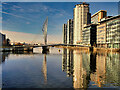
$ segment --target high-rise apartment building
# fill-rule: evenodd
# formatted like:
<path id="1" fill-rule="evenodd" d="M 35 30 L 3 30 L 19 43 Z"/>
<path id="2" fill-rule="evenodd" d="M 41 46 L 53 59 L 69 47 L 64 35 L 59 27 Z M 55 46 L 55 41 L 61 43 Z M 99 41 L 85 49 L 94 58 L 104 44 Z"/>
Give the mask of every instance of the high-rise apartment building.
<path id="1" fill-rule="evenodd" d="M 67 23 L 67 44 L 73 44 L 73 20 L 71 19 L 69 19 Z"/>
<path id="2" fill-rule="evenodd" d="M 91 14 L 89 12 L 89 4 L 88 4 L 84 2 L 76 5 L 75 4 L 74 13 L 74 29 L 73 30 L 74 34 L 72 35 L 74 35 L 73 40 L 74 38 L 73 43 L 74 44 L 79 44 L 82 40 L 82 30 L 85 24 L 90 24 L 91 22 Z"/>
<path id="3" fill-rule="evenodd" d="M 67 24 L 63 24 L 63 43 L 66 44 L 67 44 Z"/>

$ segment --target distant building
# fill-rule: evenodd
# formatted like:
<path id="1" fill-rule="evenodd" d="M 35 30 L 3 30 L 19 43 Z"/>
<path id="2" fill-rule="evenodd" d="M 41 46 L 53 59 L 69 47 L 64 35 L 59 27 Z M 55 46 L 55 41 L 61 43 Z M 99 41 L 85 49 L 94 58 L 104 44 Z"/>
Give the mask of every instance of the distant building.
<path id="1" fill-rule="evenodd" d="M 101 19 L 107 17 L 107 11 L 103 10 L 101 10 L 99 11 L 93 15 L 91 17 L 91 23 L 96 24 L 99 22 L 100 22 Z"/>
<path id="2" fill-rule="evenodd" d="M 67 44 L 67 24 L 63 24 L 63 44 Z"/>
<path id="3" fill-rule="evenodd" d="M 1 33 L 0 34 L 0 38 L 1 46 L 7 45 L 6 44 L 6 35 L 5 35 Z"/>
<path id="4" fill-rule="evenodd" d="M 79 44 L 82 40 L 82 31 L 84 24 L 90 24 L 91 22 L 91 14 L 89 12 L 89 4 L 88 4 L 84 2 L 76 5 L 75 4 L 74 13 L 74 26 L 73 24 L 74 27 L 74 31 L 73 29 L 74 35 L 73 33 L 74 38 L 73 36 L 74 41 L 73 39 L 73 44 Z"/>
<path id="5" fill-rule="evenodd" d="M 96 37 L 97 39 L 96 34 L 97 28 L 97 24 L 88 24 L 90 25 L 86 25 L 82 31 L 82 42 L 83 44 L 88 46 L 89 44 L 91 46 L 96 45 Z"/>
<path id="6" fill-rule="evenodd" d="M 2 34 L 0 32 L 0 46 L 2 46 Z"/>
<path id="7" fill-rule="evenodd" d="M 9 46 L 10 44 L 10 39 L 6 39 L 6 35 L 1 33 L 0 34 L 0 46 Z"/>
<path id="8" fill-rule="evenodd" d="M 10 44 L 10 39 L 7 38 L 6 41 L 6 45 L 9 46 Z"/>
<path id="9" fill-rule="evenodd" d="M 69 19 L 67 23 L 67 44 L 73 44 L 73 20 L 71 19 Z"/>

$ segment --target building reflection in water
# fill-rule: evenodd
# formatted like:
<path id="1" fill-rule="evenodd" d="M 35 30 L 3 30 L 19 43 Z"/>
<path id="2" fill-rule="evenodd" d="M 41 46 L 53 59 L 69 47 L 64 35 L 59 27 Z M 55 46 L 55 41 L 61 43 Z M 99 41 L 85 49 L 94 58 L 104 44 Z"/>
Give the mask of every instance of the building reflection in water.
<path id="1" fill-rule="evenodd" d="M 63 49 L 62 62 L 62 71 L 63 71 L 67 73 L 67 77 L 69 77 L 73 75 L 73 50 L 65 49 Z"/>
<path id="2" fill-rule="evenodd" d="M 20 51 L 22 52 L 0 52 L 0 64 L 5 62 L 5 61 L 9 56 L 11 54 L 22 55 L 26 55 L 24 56 L 29 55 L 40 54 L 38 53 L 29 52 L 25 51 Z M 46 54 L 48 53 L 42 55 L 44 55 L 43 59 L 44 57 L 43 61 L 42 68 L 42 73 L 44 77 L 44 83 L 47 84 L 47 61 Z"/>
<path id="3" fill-rule="evenodd" d="M 44 83 L 47 84 L 47 63 L 46 54 L 44 54 L 44 58 L 42 67 L 42 71 L 44 78 Z"/>
<path id="4" fill-rule="evenodd" d="M 120 53 L 112 53 L 114 54 L 108 53 L 93 53 L 85 52 L 78 50 L 63 49 L 62 64 L 62 70 L 67 72 L 67 76 L 73 76 L 73 88 L 89 88 L 87 87 L 96 85 L 98 87 L 105 87 L 116 86 L 120 86 L 120 82 L 119 84 L 120 78 L 120 71 L 119 67 L 120 61 Z M 89 82 L 94 82 L 94 84 L 90 85 L 91 83 Z"/>
<path id="5" fill-rule="evenodd" d="M 87 88 L 89 83 L 90 77 L 90 66 L 89 68 L 90 64 L 90 53 L 86 52 L 81 52 L 78 50 L 74 50 L 74 71 L 73 76 L 74 74 L 73 79 L 73 87 L 76 88 Z"/>
<path id="6" fill-rule="evenodd" d="M 36 54 L 38 53 L 34 53 L 31 51 L 21 51 L 17 52 L 19 51 L 16 51 L 12 52 L 0 52 L 0 64 L 6 62 L 4 61 L 8 58 L 10 54 L 21 55 L 31 55 Z"/>
<path id="7" fill-rule="evenodd" d="M 67 48 L 63 49 L 62 60 L 62 71 L 65 71 L 66 73 L 67 69 L 67 49 L 65 49 Z"/>
<path id="8" fill-rule="evenodd" d="M 10 53 L 11 52 L 0 52 L 0 64 L 5 62 L 6 58 L 8 58 Z"/>

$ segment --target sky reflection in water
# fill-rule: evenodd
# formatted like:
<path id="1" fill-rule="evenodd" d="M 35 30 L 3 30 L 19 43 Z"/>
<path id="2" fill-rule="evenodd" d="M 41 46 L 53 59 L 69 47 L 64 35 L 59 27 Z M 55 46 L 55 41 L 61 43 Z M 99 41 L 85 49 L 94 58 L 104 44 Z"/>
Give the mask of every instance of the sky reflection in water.
<path id="1" fill-rule="evenodd" d="M 104 87 L 120 88 L 120 82 L 119 84 L 120 79 L 120 71 L 119 67 L 120 61 L 120 53 L 92 53 L 84 51 L 58 48 L 50 48 L 50 53 L 48 54 L 41 54 L 42 50 L 40 49 L 36 49 L 34 53 L 30 52 L 31 53 L 26 52 L 20 54 L 12 53 L 1 53 L 2 61 L 1 66 L 2 64 L 2 78 L 3 88 L 85 88 Z"/>

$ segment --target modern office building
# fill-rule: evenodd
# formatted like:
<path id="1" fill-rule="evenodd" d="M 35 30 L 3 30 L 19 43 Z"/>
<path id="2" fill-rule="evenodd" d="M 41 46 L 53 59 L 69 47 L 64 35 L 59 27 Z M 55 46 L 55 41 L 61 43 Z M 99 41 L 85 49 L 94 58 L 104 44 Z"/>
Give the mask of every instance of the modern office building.
<path id="1" fill-rule="evenodd" d="M 63 24 L 63 44 L 67 44 L 67 24 Z"/>
<path id="2" fill-rule="evenodd" d="M 97 31 L 96 33 L 97 29 L 97 24 L 88 24 L 90 25 L 86 25 L 82 31 L 82 41 L 83 45 L 92 46 L 94 45 L 95 47 L 96 43 L 96 37 L 97 39 L 96 35 Z"/>
<path id="3" fill-rule="evenodd" d="M 89 12 L 89 4 L 88 4 L 84 2 L 76 5 L 75 4 L 74 13 L 74 31 L 72 32 L 74 32 L 73 36 L 74 34 L 73 40 L 74 38 L 73 43 L 74 44 L 80 44 L 78 43 L 82 42 L 82 30 L 84 26 L 84 24 L 90 24 L 91 22 L 91 14 Z"/>
<path id="4" fill-rule="evenodd" d="M 67 23 L 67 44 L 73 44 L 73 19 L 69 19 Z"/>
<path id="5" fill-rule="evenodd" d="M 106 36 L 106 43 L 108 48 L 120 48 L 120 15 L 116 16 L 115 16 L 108 19 L 102 22 L 106 22 L 107 29 L 106 27 L 107 30 L 106 31 L 107 38 Z"/>
<path id="6" fill-rule="evenodd" d="M 101 10 L 91 16 L 91 23 L 96 24 L 102 20 L 100 19 L 107 17 L 107 11 L 103 10 Z"/>
<path id="7" fill-rule="evenodd" d="M 104 23 L 100 22 L 100 23 L 97 27 L 97 47 L 104 47 L 105 49 L 106 45 L 106 23 Z"/>
<path id="8" fill-rule="evenodd" d="M 99 47 L 114 48 L 120 48 L 120 15 L 116 16 L 115 16 L 104 20 L 100 22 L 98 23 L 100 23 L 97 27 L 97 46 Z"/>

